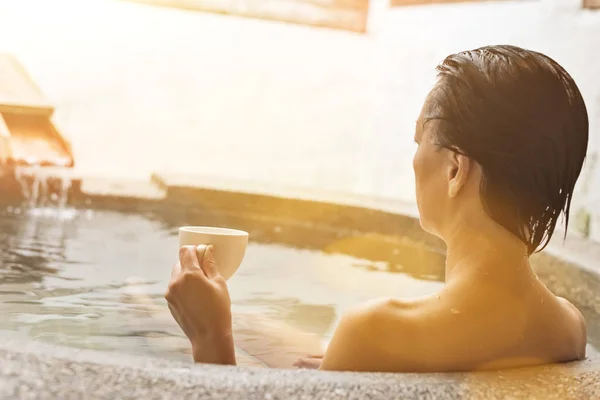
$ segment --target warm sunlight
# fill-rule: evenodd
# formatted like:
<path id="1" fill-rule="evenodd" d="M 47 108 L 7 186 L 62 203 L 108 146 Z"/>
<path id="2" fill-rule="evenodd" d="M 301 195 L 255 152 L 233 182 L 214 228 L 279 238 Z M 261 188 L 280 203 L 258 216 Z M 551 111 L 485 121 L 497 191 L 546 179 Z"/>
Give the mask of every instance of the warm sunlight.
<path id="1" fill-rule="evenodd" d="M 600 119 L 600 3 L 596 0 L 0 0 L 0 394 L 0 398 L 29 399 L 184 398 L 242 400 L 263 399 L 600 399 L 600 177 L 598 160 Z"/>

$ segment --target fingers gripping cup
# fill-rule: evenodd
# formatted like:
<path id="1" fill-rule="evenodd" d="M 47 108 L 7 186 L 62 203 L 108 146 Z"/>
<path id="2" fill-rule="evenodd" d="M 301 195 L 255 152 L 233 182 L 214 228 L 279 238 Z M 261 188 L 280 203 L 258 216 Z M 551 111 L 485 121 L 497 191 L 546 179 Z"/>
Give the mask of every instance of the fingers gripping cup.
<path id="1" fill-rule="evenodd" d="M 237 271 L 244 257 L 248 241 L 248 233 L 244 231 L 223 228 L 187 226 L 179 228 L 179 243 L 180 247 L 190 245 L 196 246 L 201 245 L 213 245 L 215 258 L 220 273 L 226 281 Z"/>

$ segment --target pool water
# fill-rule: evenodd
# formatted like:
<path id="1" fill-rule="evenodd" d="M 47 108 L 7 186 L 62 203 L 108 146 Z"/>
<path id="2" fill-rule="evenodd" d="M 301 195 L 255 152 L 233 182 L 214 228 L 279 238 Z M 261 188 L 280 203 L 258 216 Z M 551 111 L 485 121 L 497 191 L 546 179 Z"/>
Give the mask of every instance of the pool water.
<path id="1" fill-rule="evenodd" d="M 269 223 L 247 217 L 215 215 L 196 216 L 193 221 L 167 217 L 161 213 L 149 212 L 136 214 L 107 210 L 9 207 L 0 212 L 0 305 L 2 316 L 0 329 L 16 331 L 27 337 L 72 346 L 189 360 L 189 345 L 169 314 L 163 297 L 177 253 L 177 226 L 187 223 L 236 227 L 250 232 L 250 242 L 245 259 L 237 273 L 228 283 L 234 315 L 234 333 L 238 347 L 254 356 L 267 356 L 296 341 L 295 352 L 311 351 L 305 338 L 317 338 L 320 343 L 326 342 L 343 310 L 358 303 L 381 296 L 415 297 L 433 293 L 441 288 L 444 255 L 404 238 L 335 230 L 327 227 Z"/>

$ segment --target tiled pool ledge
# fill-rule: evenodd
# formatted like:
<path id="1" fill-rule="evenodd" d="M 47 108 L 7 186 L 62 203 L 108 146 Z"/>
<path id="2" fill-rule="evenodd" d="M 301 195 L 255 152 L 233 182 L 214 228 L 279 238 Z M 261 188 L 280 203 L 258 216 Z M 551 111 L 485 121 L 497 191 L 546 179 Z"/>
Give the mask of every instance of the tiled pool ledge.
<path id="1" fill-rule="evenodd" d="M 600 398 L 600 356 L 590 347 L 588 360 L 581 362 L 508 371 L 460 374 L 365 374 L 250 368 L 233 368 L 175 363 L 153 358 L 128 357 L 117 354 L 58 347 L 26 340 L 7 333 L 0 333 L 0 398 L 161 398 L 284 399 L 319 398 L 338 399 L 355 398 L 388 399 L 397 398 L 476 399 L 515 398 L 538 399 L 577 399 Z M 406 235 L 439 247 L 441 242 L 420 230 L 414 206 L 394 201 L 336 193 L 324 193 L 307 190 L 189 175 L 154 174 L 148 181 L 137 182 L 85 176 L 75 171 L 66 171 L 74 181 L 70 195 L 73 204 L 94 207 L 125 207 L 131 210 L 158 207 L 168 207 L 183 213 L 192 208 L 214 212 L 255 215 L 260 218 L 312 226 L 327 225 L 361 234 Z M 548 250 L 534 257 L 534 265 L 539 276 L 556 294 L 567 297 L 585 310 L 591 339 L 590 344 L 597 348 L 600 344 L 600 277 L 598 267 L 600 260 L 600 247 L 574 235 L 562 244 L 562 235 L 558 233 Z M 50 177 L 60 173 L 44 170 Z"/>

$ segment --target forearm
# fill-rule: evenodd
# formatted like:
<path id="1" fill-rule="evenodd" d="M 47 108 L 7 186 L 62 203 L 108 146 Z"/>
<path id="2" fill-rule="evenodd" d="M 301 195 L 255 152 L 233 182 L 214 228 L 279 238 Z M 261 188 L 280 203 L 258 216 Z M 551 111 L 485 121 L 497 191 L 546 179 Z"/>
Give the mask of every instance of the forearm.
<path id="1" fill-rule="evenodd" d="M 233 336 L 230 332 L 229 334 L 219 334 L 208 337 L 201 338 L 197 340 L 192 344 L 193 356 L 195 362 L 198 363 L 217 364 L 224 365 L 236 365 L 235 349 L 234 345 Z"/>

